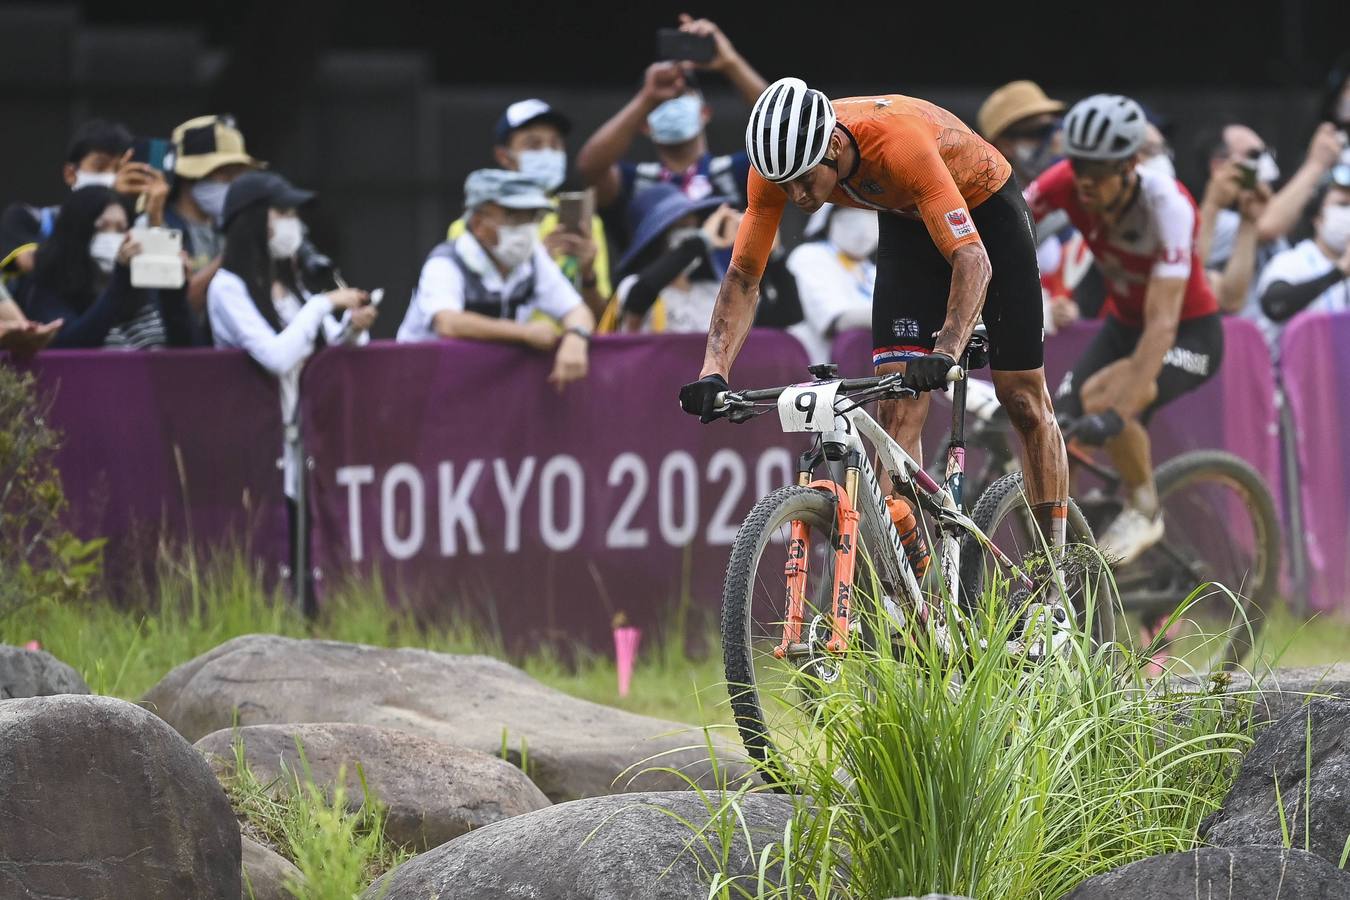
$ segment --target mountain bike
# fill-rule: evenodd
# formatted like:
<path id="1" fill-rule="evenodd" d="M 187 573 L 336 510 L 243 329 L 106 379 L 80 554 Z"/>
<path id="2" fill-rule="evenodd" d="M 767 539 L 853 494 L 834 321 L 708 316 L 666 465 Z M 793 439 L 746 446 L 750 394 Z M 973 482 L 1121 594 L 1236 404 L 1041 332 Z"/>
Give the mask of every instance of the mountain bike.
<path id="1" fill-rule="evenodd" d="M 952 437 L 941 482 L 929 475 L 863 407 L 871 401 L 917 397 L 900 374 L 841 380 L 834 365 L 811 366 L 811 382 L 759 390 L 728 391 L 719 398 L 718 414 L 739 422 L 775 409 L 783 432 L 813 435 L 798 464 L 797 483 L 773 491 L 755 504 L 734 540 L 724 585 L 721 628 L 725 671 L 734 717 L 745 747 L 771 785 L 789 784 L 783 750 L 811 747 L 812 705 L 820 686 L 835 681 L 850 649 L 876 647 L 886 637 L 899 641 L 918 628 L 946 653 L 963 646 L 962 607 L 969 613 L 987 587 L 1008 585 L 1011 603 L 1027 613 L 1022 635 L 1042 634 L 1022 649 L 1031 656 L 1047 651 L 1047 624 L 1067 635 L 1074 627 L 1104 643 L 1111 641 L 1114 616 L 1094 614 L 1090 566 L 1074 570 L 1028 542 L 1007 552 L 989 537 L 1027 506 L 1018 473 L 989 486 L 971 513 L 965 512 L 964 453 L 965 368 L 988 346 L 978 335 L 949 374 L 953 396 Z M 895 493 L 911 499 L 933 522 L 939 590 L 925 593 L 902 545 L 865 445 L 873 447 Z M 1093 545 L 1092 533 L 1082 512 L 1070 503 L 1067 527 L 1069 545 Z M 868 601 L 883 614 L 869 618 L 863 607 Z M 883 622 L 890 635 L 883 635 L 867 622 Z"/>
<path id="2" fill-rule="evenodd" d="M 1155 468 L 1155 482 L 1165 529 L 1163 538 L 1131 564 L 1114 569 L 1124 630 L 1137 634 L 1161 664 L 1168 659 L 1200 672 L 1236 667 L 1250 649 L 1262 623 L 1262 611 L 1277 597 L 1280 562 L 1280 521 L 1272 495 L 1258 472 L 1239 457 L 1220 450 L 1198 450 L 1180 454 Z M 972 417 L 967 446 L 984 452 L 984 464 L 972 477 L 973 490 L 1006 478 L 1020 465 L 1011 440 L 1011 427 L 990 385 L 972 381 L 968 409 Z M 1104 529 L 1122 509 L 1121 475 L 1094 457 L 1093 448 L 1071 439 L 1066 443 L 1071 472 L 1071 490 L 1094 533 Z M 1072 436 L 1073 422 L 1064 422 L 1064 432 Z"/>

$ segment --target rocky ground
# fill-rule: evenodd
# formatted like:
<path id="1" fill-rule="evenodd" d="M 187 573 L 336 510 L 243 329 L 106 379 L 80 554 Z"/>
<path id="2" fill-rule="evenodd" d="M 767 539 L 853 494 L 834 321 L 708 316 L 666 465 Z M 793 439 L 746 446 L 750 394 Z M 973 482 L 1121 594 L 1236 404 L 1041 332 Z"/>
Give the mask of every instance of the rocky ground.
<path id="1" fill-rule="evenodd" d="M 714 775 L 703 733 L 684 725 L 636 716 L 567 697 L 495 659 L 254 635 L 231 641 L 169 673 L 139 704 L 91 695 L 75 671 L 44 653 L 0 646 L 0 898 L 241 898 L 285 898 L 284 880 L 298 876 L 294 866 L 241 832 L 219 779 L 231 775 L 237 741 L 253 775 L 286 790 L 286 773 L 300 772 L 326 790 L 344 781 L 349 804 L 364 802 L 357 771 L 388 810 L 385 835 L 419 854 L 372 885 L 366 896 L 389 900 L 535 898 L 706 898 L 712 873 L 750 880 L 763 845 L 780 839 L 794 809 L 785 797 L 758 793 L 742 798 L 732 826 L 717 820 L 722 788 L 736 785 L 748 771 L 736 747 L 718 744 L 722 785 Z M 1263 680 L 1257 708 L 1264 725 L 1221 809 L 1202 824 L 1203 848 L 1142 860 L 1086 881 L 1072 899 L 1234 897 L 1350 898 L 1350 876 L 1340 871 L 1350 820 L 1350 666 L 1275 673 Z M 1233 682 L 1226 690 L 1251 691 L 1251 683 Z"/>

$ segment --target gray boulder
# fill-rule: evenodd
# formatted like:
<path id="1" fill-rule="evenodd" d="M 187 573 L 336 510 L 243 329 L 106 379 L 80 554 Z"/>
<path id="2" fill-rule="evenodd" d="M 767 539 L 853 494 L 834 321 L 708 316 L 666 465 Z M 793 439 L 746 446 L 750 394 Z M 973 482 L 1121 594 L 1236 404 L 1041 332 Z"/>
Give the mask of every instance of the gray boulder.
<path id="1" fill-rule="evenodd" d="M 1264 731 L 1244 757 L 1237 778 L 1220 808 L 1203 822 L 1199 833 L 1208 843 L 1226 847 L 1245 845 L 1283 846 L 1283 838 L 1275 792 L 1278 787 L 1292 846 L 1306 849 L 1337 865 L 1350 832 L 1350 700 L 1313 700 L 1305 709 L 1292 711 Z M 1305 834 L 1305 818 L 1310 821 L 1311 835 Z M 1308 751 L 1311 745 L 1310 770 Z"/>
<path id="2" fill-rule="evenodd" d="M 82 677 L 75 669 L 44 651 L 26 649 L 9 645 L 0 645 L 0 699 L 48 696 L 63 694 L 90 694 L 90 689 Z"/>
<path id="3" fill-rule="evenodd" d="M 1266 847 L 1245 847 L 1223 848 L 1207 847 L 1191 851 L 1165 854 L 1141 860 L 1086 880 L 1064 900 L 1189 900 L 1219 898 L 1236 900 L 1350 900 L 1350 876 L 1318 856 L 1301 851 Z"/>
<path id="4" fill-rule="evenodd" d="M 570 802 L 493 824 L 416 857 L 375 882 L 363 896 L 368 900 L 517 900 L 523 898 L 574 900 L 707 900 L 712 873 L 722 870 L 753 891 L 757 852 L 770 842 L 780 842 L 793 810 L 792 801 L 780 795 L 754 794 L 740 798 L 744 830 L 732 812 L 723 813 L 731 841 L 725 869 L 716 862 L 724 847 L 711 829 L 700 839 L 680 818 L 698 828 L 709 822 L 712 810 L 693 791 L 610 796 Z M 709 794 L 708 803 L 719 803 L 720 794 Z M 748 845 L 743 830 L 751 833 Z"/>
<path id="5" fill-rule="evenodd" d="M 1350 699 L 1350 663 L 1339 663 L 1331 665 L 1268 670 L 1255 676 L 1240 672 L 1218 674 L 1207 679 L 1185 676 L 1168 679 L 1168 690 L 1178 693 L 1204 692 L 1222 694 L 1251 707 L 1252 724 L 1262 728 L 1319 697 Z"/>
<path id="6" fill-rule="evenodd" d="M 283 788 L 292 782 L 287 772 L 307 776 L 317 785 L 330 791 L 338 782 L 339 772 L 345 772 L 346 795 L 352 808 L 359 808 L 364 796 L 357 768 L 359 762 L 372 793 L 389 808 L 384 834 L 395 842 L 425 850 L 486 824 L 549 806 L 549 800 L 519 768 L 502 759 L 395 729 L 340 723 L 246 726 L 236 731 L 244 746 L 248 768 L 264 783 L 275 780 Z M 234 730 L 221 730 L 196 743 L 219 773 L 234 767 Z M 302 766 L 296 740 L 303 746 L 306 768 Z"/>
<path id="7" fill-rule="evenodd" d="M 442 654 L 418 649 L 388 649 L 348 643 L 253 635 L 236 638 L 173 670 L 145 696 L 146 704 L 191 741 L 232 725 L 237 711 L 239 725 L 311 722 L 345 722 L 391 728 L 498 756 L 506 746 L 508 759 L 522 766 L 546 795 L 556 801 L 630 790 L 667 790 L 687 787 L 685 780 L 667 772 L 641 772 L 648 767 L 676 768 L 705 787 L 716 787 L 703 732 L 690 726 L 631 714 L 574 698 L 543 685 L 511 665 L 487 657 Z M 747 773 L 739 747 L 718 740 L 723 777 L 739 778 Z"/>
<path id="8" fill-rule="evenodd" d="M 106 697 L 65 695 L 0 702 L 0 897 L 103 898 L 239 900 L 241 887 L 241 849 L 239 827 L 225 795 L 206 762 L 180 736 L 152 714 L 132 704 Z"/>
<path id="9" fill-rule="evenodd" d="M 244 883 L 242 887 L 241 900 L 294 900 L 294 895 L 284 887 L 288 881 L 303 882 L 302 874 L 296 866 L 267 847 L 245 836 L 242 840 L 242 866 Z"/>

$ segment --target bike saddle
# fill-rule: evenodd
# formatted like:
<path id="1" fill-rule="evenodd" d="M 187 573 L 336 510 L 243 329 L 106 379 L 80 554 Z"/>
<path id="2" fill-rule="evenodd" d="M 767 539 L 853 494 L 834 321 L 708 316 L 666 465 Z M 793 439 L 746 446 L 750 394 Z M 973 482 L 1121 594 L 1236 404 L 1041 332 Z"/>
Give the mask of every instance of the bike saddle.
<path id="1" fill-rule="evenodd" d="M 970 370 L 983 368 L 989 364 L 989 343 L 986 326 L 981 322 L 975 328 L 963 354 L 963 366 L 966 370 Z"/>

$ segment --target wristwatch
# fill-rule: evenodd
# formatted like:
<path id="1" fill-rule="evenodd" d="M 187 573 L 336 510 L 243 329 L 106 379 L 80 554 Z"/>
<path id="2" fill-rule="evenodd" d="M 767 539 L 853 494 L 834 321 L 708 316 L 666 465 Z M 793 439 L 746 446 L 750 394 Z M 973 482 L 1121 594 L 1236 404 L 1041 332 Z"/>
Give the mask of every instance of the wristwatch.
<path id="1" fill-rule="evenodd" d="M 592 334 L 591 331 L 581 326 L 574 325 L 565 329 L 565 333 L 575 334 L 588 343 L 591 339 Z"/>

